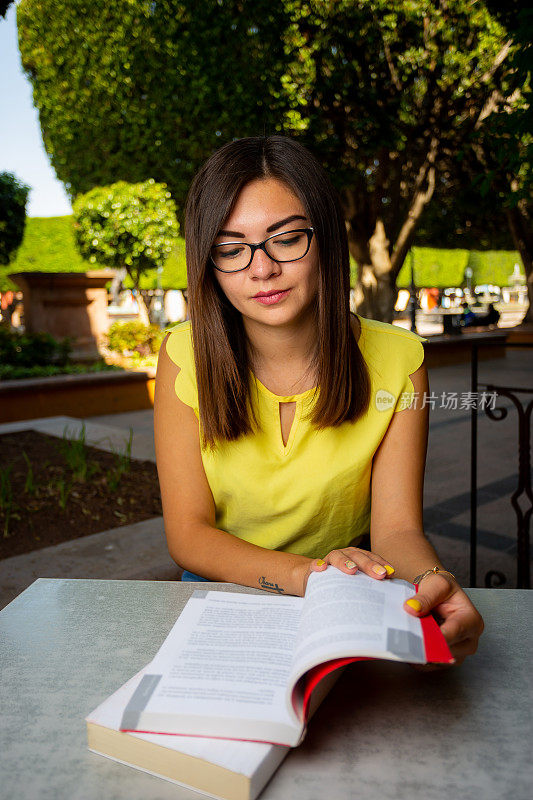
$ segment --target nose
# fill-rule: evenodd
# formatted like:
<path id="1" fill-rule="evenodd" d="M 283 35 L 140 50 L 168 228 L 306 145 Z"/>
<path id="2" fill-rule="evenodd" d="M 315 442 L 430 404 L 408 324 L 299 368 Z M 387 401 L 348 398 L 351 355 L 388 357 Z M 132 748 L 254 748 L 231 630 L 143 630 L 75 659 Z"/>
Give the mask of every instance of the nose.
<path id="1" fill-rule="evenodd" d="M 249 269 L 251 276 L 261 280 L 265 280 L 273 276 L 279 275 L 281 271 L 281 264 L 272 259 L 264 250 L 258 248 L 255 252 L 251 263 Z"/>

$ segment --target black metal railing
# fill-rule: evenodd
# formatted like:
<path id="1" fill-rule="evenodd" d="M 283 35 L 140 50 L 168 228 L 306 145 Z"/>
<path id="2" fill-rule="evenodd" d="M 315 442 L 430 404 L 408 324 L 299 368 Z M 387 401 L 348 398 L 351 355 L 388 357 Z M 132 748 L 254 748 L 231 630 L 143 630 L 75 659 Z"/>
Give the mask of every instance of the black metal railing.
<path id="1" fill-rule="evenodd" d="M 531 438 L 530 433 L 533 408 L 533 398 L 524 405 L 520 399 L 521 395 L 533 395 L 533 388 L 519 388 L 478 382 L 478 351 L 480 347 L 533 348 L 533 342 L 490 342 L 472 341 L 471 346 L 471 389 L 473 398 L 477 398 L 479 389 L 498 398 L 508 398 L 517 410 L 518 418 L 518 485 L 510 500 L 517 519 L 517 588 L 530 588 L 530 522 L 533 509 L 533 496 L 531 478 Z M 470 586 L 475 587 L 477 580 L 477 451 L 478 405 L 475 401 L 471 408 L 471 486 L 470 509 L 471 514 L 470 537 Z M 501 571 L 493 569 L 488 571 L 485 576 L 485 587 L 494 587 L 503 585 L 507 579 Z M 490 404 L 483 407 L 488 418 L 494 421 L 501 421 L 507 417 L 508 412 L 506 407 L 491 407 Z M 520 498 L 530 505 L 524 511 L 520 506 Z"/>

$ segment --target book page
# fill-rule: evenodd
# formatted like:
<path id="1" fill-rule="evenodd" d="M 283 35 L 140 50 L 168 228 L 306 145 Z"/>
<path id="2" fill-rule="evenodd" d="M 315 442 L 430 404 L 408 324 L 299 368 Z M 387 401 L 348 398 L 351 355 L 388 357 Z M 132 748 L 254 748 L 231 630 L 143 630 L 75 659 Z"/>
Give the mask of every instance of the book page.
<path id="1" fill-rule="evenodd" d="M 289 679 L 292 686 L 305 671 L 316 665 L 337 658 L 352 656 L 384 658 L 425 664 L 425 652 L 420 621 L 403 610 L 403 602 L 413 594 L 412 586 L 405 581 L 389 579 L 378 581 L 360 572 L 350 576 L 330 566 L 323 572 L 313 572 L 309 578 L 295 646 L 293 668 Z"/>
<path id="2" fill-rule="evenodd" d="M 165 748 L 197 758 L 251 778 L 255 776 L 265 764 L 272 764 L 272 772 L 288 752 L 288 748 L 280 746 L 251 742 L 242 742 L 228 740 L 158 734 L 129 733 L 124 735 L 138 738 Z M 119 731 L 123 711 L 132 695 L 137 688 L 144 674 L 151 671 L 152 665 L 150 664 L 115 692 L 86 717 L 87 722 Z"/>
<path id="3" fill-rule="evenodd" d="M 188 603 L 156 656 L 124 713 L 121 729 L 193 733 L 201 735 L 207 723 L 189 726 L 194 718 L 212 721 L 218 718 L 271 721 L 293 726 L 298 723 L 285 706 L 287 683 L 292 664 L 292 656 L 304 598 L 237 594 L 197 591 Z M 143 728 L 143 720 L 153 722 L 158 718 L 164 721 L 162 727 Z M 171 715 L 177 725 L 173 730 L 165 726 Z M 209 722 L 209 730 L 215 729 Z"/>

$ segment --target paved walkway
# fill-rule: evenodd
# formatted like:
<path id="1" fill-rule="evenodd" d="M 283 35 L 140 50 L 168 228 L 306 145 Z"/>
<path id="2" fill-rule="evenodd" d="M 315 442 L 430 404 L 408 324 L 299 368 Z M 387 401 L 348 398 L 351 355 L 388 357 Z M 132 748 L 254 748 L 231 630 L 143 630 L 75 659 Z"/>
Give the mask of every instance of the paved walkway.
<path id="1" fill-rule="evenodd" d="M 447 567 L 456 574 L 463 585 L 469 585 L 470 411 L 461 407 L 461 395 L 470 390 L 470 364 L 464 364 L 430 369 L 430 389 L 435 398 L 430 415 L 430 431 L 424 495 L 424 527 Z M 176 580 L 181 572 L 168 555 L 162 518 L 158 518 L 86 537 L 42 550 L 0 561 L 0 607 L 4 606 L 38 577 L 115 578 Z M 489 421 L 482 413 L 479 418 L 478 473 L 478 585 L 482 585 L 487 569 L 499 569 L 506 575 L 508 588 L 516 585 L 516 518 L 509 499 L 517 484 L 517 415 L 509 400 L 498 405 L 509 409 L 508 417 L 500 422 Z M 132 428 L 134 433 L 132 454 L 135 458 L 155 460 L 153 438 L 153 411 L 139 411 L 91 418 L 83 421 L 60 417 L 0 425 L 0 433 L 23 428 L 32 428 L 62 437 L 65 428 L 74 433 L 85 423 L 88 442 L 110 451 L 124 445 Z M 533 388 L 533 358 L 531 351 L 508 351 L 506 358 L 480 362 L 479 381 Z M 443 408 L 442 400 L 449 400 L 451 392 L 458 393 L 458 409 Z"/>

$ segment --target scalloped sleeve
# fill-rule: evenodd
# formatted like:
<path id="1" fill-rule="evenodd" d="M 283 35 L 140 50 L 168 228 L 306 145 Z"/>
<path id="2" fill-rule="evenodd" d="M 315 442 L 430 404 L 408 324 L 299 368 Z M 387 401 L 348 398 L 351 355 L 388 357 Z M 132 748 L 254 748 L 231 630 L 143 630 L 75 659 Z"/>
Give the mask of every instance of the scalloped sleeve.
<path id="1" fill-rule="evenodd" d="M 415 397 L 415 393 L 413 384 L 411 380 L 410 375 L 417 371 L 424 361 L 424 351 L 423 342 L 428 342 L 427 338 L 422 337 L 410 331 L 406 331 L 402 338 L 402 350 L 404 381 L 401 389 L 398 398 L 394 411 L 398 412 L 410 407 Z"/>
<path id="2" fill-rule="evenodd" d="M 166 349 L 169 357 L 175 365 L 179 367 L 179 372 L 175 381 L 175 391 L 178 398 L 185 404 L 192 408 L 195 414 L 199 418 L 198 396 L 190 322 L 186 322 L 175 327 L 171 332 L 166 342 Z"/>

